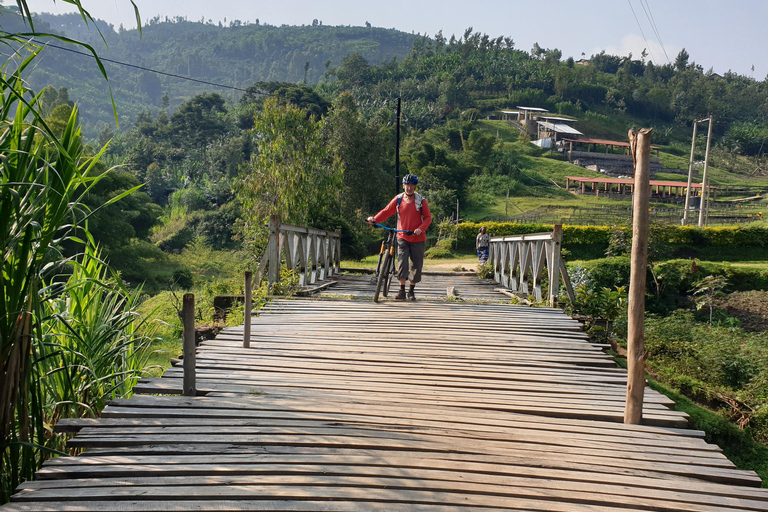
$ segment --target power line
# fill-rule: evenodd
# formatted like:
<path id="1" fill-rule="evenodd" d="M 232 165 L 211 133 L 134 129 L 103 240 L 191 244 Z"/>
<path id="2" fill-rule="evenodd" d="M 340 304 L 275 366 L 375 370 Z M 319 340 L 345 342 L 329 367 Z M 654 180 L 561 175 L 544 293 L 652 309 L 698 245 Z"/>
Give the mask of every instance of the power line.
<path id="1" fill-rule="evenodd" d="M 99 60 L 122 66 L 129 67 L 162 75 L 212 86 L 234 90 L 242 92 L 247 92 L 247 90 L 233 86 L 225 85 L 192 78 L 165 72 L 137 65 L 127 63 L 103 57 L 99 57 Z M 33 38 L 30 40 L 42 45 L 88 57 L 95 58 L 93 54 L 88 53 L 76 50 L 72 48 L 68 48 L 45 42 L 37 41 Z"/>
<path id="2" fill-rule="evenodd" d="M 659 32 L 655 23 L 648 0 L 640 0 L 641 5 L 644 10 L 652 28 L 658 40 L 668 62 L 668 63 L 672 64 L 667 53 Z"/>
<path id="3" fill-rule="evenodd" d="M 652 59 L 655 60 L 652 50 L 648 42 L 640 23 L 638 18 L 637 17 L 634 9 L 632 5 L 631 0 L 627 0 L 629 5 L 637 24 L 640 31 L 645 41 L 646 45 L 646 46 L 651 54 Z"/>

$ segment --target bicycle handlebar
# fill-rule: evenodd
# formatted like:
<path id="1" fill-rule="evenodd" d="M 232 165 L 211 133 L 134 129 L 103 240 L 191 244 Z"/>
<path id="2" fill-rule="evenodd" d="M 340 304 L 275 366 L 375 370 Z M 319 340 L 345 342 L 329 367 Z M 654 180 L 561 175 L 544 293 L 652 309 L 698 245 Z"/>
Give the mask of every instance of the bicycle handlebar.
<path id="1" fill-rule="evenodd" d="M 406 234 L 407 235 L 413 235 L 415 231 L 407 230 L 399 230 L 394 228 L 390 228 L 378 223 L 373 223 L 373 226 L 379 227 L 384 229 L 388 231 L 397 233 L 398 232 L 402 232 Z"/>

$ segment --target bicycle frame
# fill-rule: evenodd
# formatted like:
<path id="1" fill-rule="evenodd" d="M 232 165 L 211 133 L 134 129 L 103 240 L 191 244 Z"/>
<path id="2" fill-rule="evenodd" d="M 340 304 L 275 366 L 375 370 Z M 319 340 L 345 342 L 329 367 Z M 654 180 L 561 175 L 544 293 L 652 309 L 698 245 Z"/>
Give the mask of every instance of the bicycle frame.
<path id="1" fill-rule="evenodd" d="M 388 232 L 387 236 L 381 245 L 377 267 L 375 274 L 376 282 L 376 290 L 374 294 L 374 302 L 378 302 L 380 295 L 387 297 L 391 281 L 395 266 L 394 263 L 396 259 L 395 243 L 396 239 L 396 233 L 403 232 L 410 235 L 414 231 L 402 230 L 398 230 L 393 228 L 389 228 L 380 224 L 376 223 L 375 226 L 383 228 Z"/>

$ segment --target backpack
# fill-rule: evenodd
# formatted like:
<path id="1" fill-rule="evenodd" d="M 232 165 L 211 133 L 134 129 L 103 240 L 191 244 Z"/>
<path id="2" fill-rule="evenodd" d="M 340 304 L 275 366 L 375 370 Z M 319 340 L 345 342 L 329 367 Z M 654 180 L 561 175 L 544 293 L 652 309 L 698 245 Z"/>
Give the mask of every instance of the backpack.
<path id="1" fill-rule="evenodd" d="M 415 205 L 418 212 L 421 213 L 422 203 L 424 199 L 420 194 L 414 192 L 415 196 Z M 404 192 L 397 195 L 397 203 L 396 207 L 399 216 L 399 207 L 405 194 Z M 423 213 L 422 215 L 422 221 L 423 219 Z"/>

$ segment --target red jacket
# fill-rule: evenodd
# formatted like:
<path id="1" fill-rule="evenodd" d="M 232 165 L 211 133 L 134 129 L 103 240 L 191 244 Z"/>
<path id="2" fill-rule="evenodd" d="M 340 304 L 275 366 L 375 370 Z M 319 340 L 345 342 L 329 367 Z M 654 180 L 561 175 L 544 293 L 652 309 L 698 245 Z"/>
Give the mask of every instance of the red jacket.
<path id="1" fill-rule="evenodd" d="M 397 229 L 402 230 L 415 231 L 418 227 L 423 231 L 420 235 L 408 235 L 404 233 L 397 233 L 397 237 L 405 240 L 409 242 L 421 242 L 426 241 L 426 230 L 430 226 L 432 219 L 426 198 L 422 200 L 421 209 L 421 213 L 416 209 L 415 198 L 413 202 L 408 203 L 404 194 L 399 207 L 399 213 Z M 398 213 L 397 203 L 398 195 L 393 198 L 388 205 L 374 216 L 374 222 L 381 223 L 396 213 Z"/>

